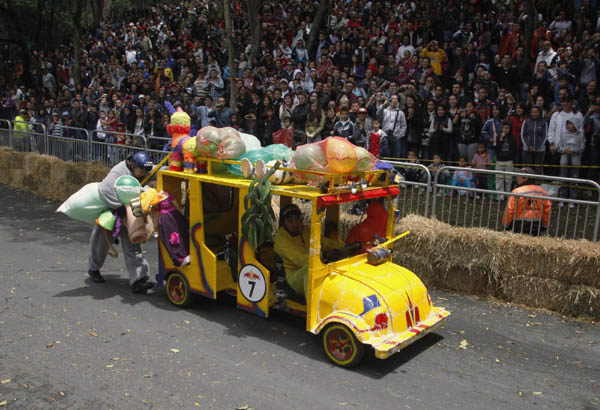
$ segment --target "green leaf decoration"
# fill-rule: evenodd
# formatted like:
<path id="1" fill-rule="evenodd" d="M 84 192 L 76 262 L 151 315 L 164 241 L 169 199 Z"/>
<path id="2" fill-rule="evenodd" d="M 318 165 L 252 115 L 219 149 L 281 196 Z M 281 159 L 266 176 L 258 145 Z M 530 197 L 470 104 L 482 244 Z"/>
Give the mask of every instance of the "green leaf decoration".
<path id="1" fill-rule="evenodd" d="M 241 218 L 242 230 L 242 235 L 246 238 L 255 252 L 263 243 L 273 241 L 274 212 L 271 205 L 272 196 L 271 189 L 272 185 L 269 181 L 269 177 L 280 167 L 281 163 L 278 161 L 260 180 L 256 179 L 251 182 L 248 188 L 248 192 L 244 199 L 244 207 L 245 211 Z"/>

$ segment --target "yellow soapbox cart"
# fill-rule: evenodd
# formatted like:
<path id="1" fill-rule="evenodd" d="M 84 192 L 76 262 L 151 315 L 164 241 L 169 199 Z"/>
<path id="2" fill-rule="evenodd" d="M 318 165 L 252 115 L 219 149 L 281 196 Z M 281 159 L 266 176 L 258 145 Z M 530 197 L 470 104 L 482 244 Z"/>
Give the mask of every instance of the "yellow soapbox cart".
<path id="1" fill-rule="evenodd" d="M 241 220 L 244 210 L 244 200 L 252 180 L 214 172 L 216 165 L 237 162 L 207 159 L 207 173 L 195 174 L 163 170 L 157 171 L 157 189 L 169 192 L 181 205 L 190 225 L 190 264 L 174 266 L 163 243 L 159 240 L 159 272 L 157 282 L 166 286 L 166 293 L 171 303 L 180 307 L 186 307 L 195 293 L 214 300 L 221 291 L 236 296 L 238 308 L 267 319 L 270 309 L 278 309 L 306 318 L 306 330 L 321 336 L 326 355 L 335 365 L 351 367 L 359 363 L 367 346 L 372 346 L 377 358 L 385 359 L 440 326 L 451 314 L 443 308 L 435 307 L 422 281 L 412 272 L 392 262 L 390 254 L 394 240 L 394 199 L 398 194 L 399 186 L 391 184 L 383 171 L 371 171 L 359 175 L 319 174 L 327 189 L 319 189 L 306 185 L 272 185 L 271 193 L 281 207 L 293 201 L 301 203 L 306 214 L 310 214 L 310 248 L 308 264 L 308 283 L 305 297 L 297 297 L 285 282 L 285 274 L 277 263 L 272 244 L 263 245 L 255 252 L 242 235 Z M 388 213 L 387 238 L 377 245 L 375 252 L 364 253 L 329 263 L 321 259 L 321 240 L 325 225 L 340 224 L 341 204 L 375 198 L 383 200 Z M 377 184 L 369 182 L 374 180 L 383 181 Z"/>

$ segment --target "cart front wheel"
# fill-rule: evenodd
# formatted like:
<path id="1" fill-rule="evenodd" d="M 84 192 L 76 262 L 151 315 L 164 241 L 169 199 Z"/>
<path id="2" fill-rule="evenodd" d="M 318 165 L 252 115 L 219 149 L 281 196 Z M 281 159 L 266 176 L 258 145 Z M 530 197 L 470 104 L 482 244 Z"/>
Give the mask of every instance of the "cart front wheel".
<path id="1" fill-rule="evenodd" d="M 189 306 L 191 300 L 191 296 L 188 283 L 184 276 L 178 272 L 173 272 L 167 277 L 166 284 L 166 289 L 168 298 L 170 302 L 174 305 L 182 308 Z"/>
<path id="2" fill-rule="evenodd" d="M 361 361 L 365 351 L 365 346 L 360 343 L 352 331 L 346 326 L 338 323 L 334 323 L 327 326 L 322 333 L 322 339 L 325 352 L 330 360 L 334 363 L 339 366 L 348 368 L 356 366 Z"/>

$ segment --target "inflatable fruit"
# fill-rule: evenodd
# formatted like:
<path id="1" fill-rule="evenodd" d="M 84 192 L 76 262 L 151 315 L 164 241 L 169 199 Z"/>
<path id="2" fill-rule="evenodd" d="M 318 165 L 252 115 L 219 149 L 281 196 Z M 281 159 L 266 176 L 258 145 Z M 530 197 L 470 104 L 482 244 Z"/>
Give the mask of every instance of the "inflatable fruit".
<path id="1" fill-rule="evenodd" d="M 341 173 L 347 173 L 353 170 L 357 163 L 357 156 L 354 145 L 349 142 L 345 139 L 340 137 L 331 137 L 326 139 L 325 152 L 326 157 L 329 168 L 332 172 Z"/>

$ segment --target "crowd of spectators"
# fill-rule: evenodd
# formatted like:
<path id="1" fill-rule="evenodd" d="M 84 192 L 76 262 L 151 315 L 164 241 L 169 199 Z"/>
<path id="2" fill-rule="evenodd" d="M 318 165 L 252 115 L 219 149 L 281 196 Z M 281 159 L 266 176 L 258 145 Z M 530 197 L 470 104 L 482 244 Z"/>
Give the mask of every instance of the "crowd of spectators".
<path id="1" fill-rule="evenodd" d="M 246 3 L 233 0 L 232 4 L 236 73 L 229 68 L 224 38 L 224 25 L 213 2 L 194 1 L 129 12 L 118 20 L 105 21 L 82 38 L 81 84 L 76 85 L 73 76 L 74 60 L 71 46 L 35 51 L 32 74 L 35 84 L 25 89 L 17 78 L 3 90 L 2 118 L 12 119 L 21 114 L 34 123 L 44 123 L 52 135 L 65 136 L 64 126 L 90 130 L 95 141 L 140 145 L 162 149 L 170 116 L 164 103 L 178 104 L 191 116 L 195 129 L 208 125 L 231 126 L 258 137 L 264 145 L 272 144 L 274 133 L 287 128 L 295 145 L 337 134 L 381 157 L 414 158 L 427 163 L 435 157 L 447 164 L 457 162 L 511 171 L 514 164 L 532 164 L 539 173 L 553 171 L 543 165 L 556 164 L 562 176 L 580 176 L 598 180 L 597 168 L 586 168 L 583 174 L 576 165 L 600 165 L 600 90 L 596 89 L 599 72 L 600 21 L 595 0 L 535 1 L 536 16 L 528 16 L 524 0 L 429 0 L 418 2 L 332 0 L 314 51 L 306 50 L 318 3 L 303 0 L 263 1 L 260 16 L 262 35 L 259 48 L 253 55 Z M 230 76 L 234 77 L 238 104 L 230 107 Z M 527 49 L 526 26 L 534 18 L 531 48 Z M 75 130 L 67 136 L 82 137 Z"/>

